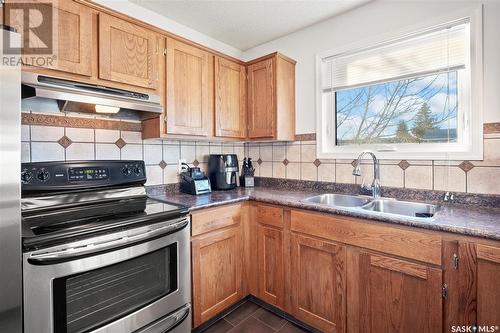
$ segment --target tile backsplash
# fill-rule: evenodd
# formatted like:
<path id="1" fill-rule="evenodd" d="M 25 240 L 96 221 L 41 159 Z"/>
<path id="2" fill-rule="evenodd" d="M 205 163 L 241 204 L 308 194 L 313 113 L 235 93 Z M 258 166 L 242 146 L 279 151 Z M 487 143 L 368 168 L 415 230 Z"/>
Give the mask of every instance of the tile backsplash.
<path id="1" fill-rule="evenodd" d="M 142 140 L 141 132 L 110 129 L 97 129 L 32 125 L 22 125 L 22 162 L 77 160 L 144 160 L 146 165 L 146 171 L 148 179 L 147 185 L 156 185 L 174 183 L 178 183 L 178 165 L 179 159 L 185 160 L 189 164 L 198 166 L 206 172 L 209 153 L 234 153 L 238 155 L 239 162 L 243 160 L 244 152 L 244 143 L 228 143 L 201 141 Z"/>
<path id="2" fill-rule="evenodd" d="M 372 166 L 368 159 L 362 167 L 363 178 L 352 176 L 353 161 L 344 159 L 326 160 L 316 158 L 316 141 L 306 141 L 267 143 L 215 142 L 179 140 L 142 140 L 141 132 L 134 130 L 124 130 L 115 125 L 112 129 L 73 127 L 60 123 L 56 126 L 22 124 L 22 162 L 72 160 L 137 159 L 144 160 L 147 167 L 148 185 L 170 184 L 178 182 L 178 161 L 182 159 L 206 171 L 209 153 L 236 153 L 241 166 L 244 155 L 253 159 L 256 170 L 255 176 L 357 184 L 361 184 L 364 178 L 367 182 L 371 182 Z M 500 133 L 485 134 L 484 143 L 484 161 L 395 160 L 381 160 L 381 186 L 461 192 L 493 194 L 500 194 Z"/>
<path id="3" fill-rule="evenodd" d="M 484 135 L 484 161 L 449 161 L 427 160 L 381 160 L 381 182 L 382 186 L 461 192 L 495 194 L 500 194 L 500 133 Z M 297 141 L 285 143 L 250 143 L 246 145 L 246 154 L 253 159 L 256 170 L 256 176 L 342 183 L 361 184 L 364 178 L 366 183 L 371 183 L 373 173 L 371 161 L 367 160 L 362 165 L 362 177 L 352 176 L 353 160 L 338 159 L 334 160 L 316 159 L 316 141 Z"/>

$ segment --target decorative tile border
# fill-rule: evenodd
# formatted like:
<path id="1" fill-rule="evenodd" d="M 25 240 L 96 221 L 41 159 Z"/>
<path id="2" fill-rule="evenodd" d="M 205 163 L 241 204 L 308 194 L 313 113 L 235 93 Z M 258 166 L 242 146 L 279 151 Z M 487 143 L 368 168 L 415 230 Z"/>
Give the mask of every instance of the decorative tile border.
<path id="1" fill-rule="evenodd" d="M 295 137 L 295 141 L 315 141 L 316 139 L 316 133 L 308 133 L 306 134 L 296 134 Z"/>
<path id="2" fill-rule="evenodd" d="M 495 122 L 497 123 L 485 123 L 483 129 L 484 134 L 500 133 L 500 122 Z"/>
<path id="3" fill-rule="evenodd" d="M 142 131 L 142 127 L 141 123 L 121 120 L 111 120 L 90 118 L 78 117 L 73 117 L 35 113 L 22 112 L 22 125 L 29 125 L 51 126 L 60 127 L 84 128 L 99 129 L 104 129 L 128 131 L 140 132 Z"/>
<path id="4" fill-rule="evenodd" d="M 455 198 L 452 203 L 443 201 L 446 191 L 402 188 L 385 186 L 382 188 L 384 197 L 394 198 L 401 200 L 422 201 L 440 204 L 460 204 L 487 207 L 498 207 L 500 204 L 500 195 L 467 193 L 455 193 Z M 317 181 L 310 181 L 261 177 L 255 177 L 255 186 L 269 187 L 275 189 L 284 189 L 288 190 L 292 189 L 296 191 L 311 191 L 329 193 L 360 194 L 367 194 L 360 192 L 360 185 L 350 184 L 346 184 Z"/>

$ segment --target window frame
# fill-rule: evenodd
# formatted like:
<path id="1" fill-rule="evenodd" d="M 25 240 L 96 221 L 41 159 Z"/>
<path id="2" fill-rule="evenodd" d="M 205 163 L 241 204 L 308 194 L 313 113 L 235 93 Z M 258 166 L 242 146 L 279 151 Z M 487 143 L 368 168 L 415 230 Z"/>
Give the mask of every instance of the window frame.
<path id="1" fill-rule="evenodd" d="M 477 5 L 428 21 L 423 24 L 348 45 L 344 47 L 316 54 L 316 122 L 317 144 L 317 157 L 327 159 L 352 159 L 357 157 L 361 151 L 366 150 L 374 151 L 380 159 L 468 160 L 483 160 L 483 84 L 482 5 Z M 470 66 L 466 69 L 458 71 L 458 101 L 459 105 L 458 118 L 457 143 L 376 144 L 348 145 L 336 146 L 336 114 L 330 110 L 323 110 L 322 67 L 322 59 L 350 52 L 360 51 L 410 37 L 468 19 L 470 26 Z M 334 112 L 336 105 L 332 105 Z"/>

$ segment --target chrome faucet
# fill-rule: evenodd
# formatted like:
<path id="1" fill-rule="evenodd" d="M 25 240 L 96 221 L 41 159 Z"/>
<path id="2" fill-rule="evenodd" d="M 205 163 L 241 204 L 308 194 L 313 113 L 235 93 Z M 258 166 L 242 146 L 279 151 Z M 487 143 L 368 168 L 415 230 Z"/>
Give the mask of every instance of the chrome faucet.
<path id="1" fill-rule="evenodd" d="M 361 176 L 361 161 L 367 153 L 372 157 L 373 161 L 373 181 L 370 187 L 367 187 L 362 184 L 362 188 L 367 189 L 372 191 L 372 195 L 374 199 L 380 198 L 381 194 L 380 179 L 380 166 L 379 161 L 376 157 L 374 153 L 369 151 L 364 151 L 358 156 L 357 160 L 356 165 L 352 173 L 355 176 Z"/>

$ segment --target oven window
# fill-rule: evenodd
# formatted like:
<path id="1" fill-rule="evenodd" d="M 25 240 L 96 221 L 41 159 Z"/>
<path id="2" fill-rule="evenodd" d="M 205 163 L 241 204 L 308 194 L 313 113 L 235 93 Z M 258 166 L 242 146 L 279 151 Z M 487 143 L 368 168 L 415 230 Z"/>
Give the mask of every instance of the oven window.
<path id="1" fill-rule="evenodd" d="M 177 286 L 177 244 L 116 264 L 74 275 L 53 280 L 54 323 L 55 333 L 64 332 L 71 333 L 86 332 L 104 325 L 130 313 L 176 290 Z"/>

